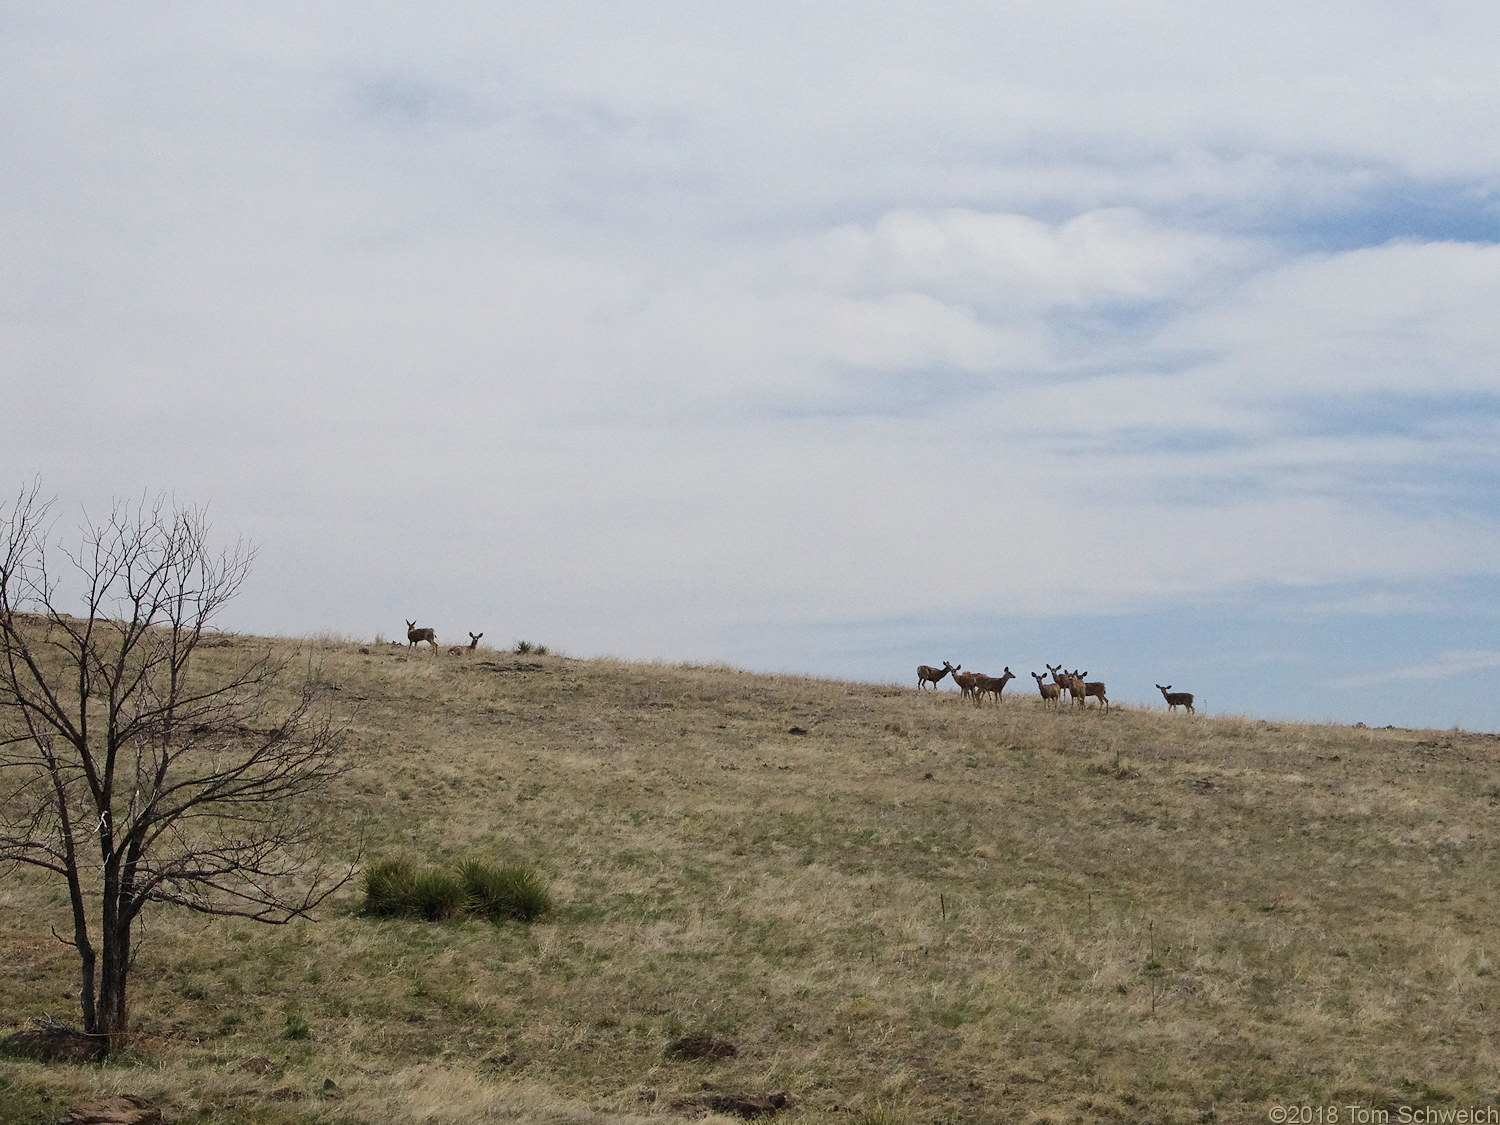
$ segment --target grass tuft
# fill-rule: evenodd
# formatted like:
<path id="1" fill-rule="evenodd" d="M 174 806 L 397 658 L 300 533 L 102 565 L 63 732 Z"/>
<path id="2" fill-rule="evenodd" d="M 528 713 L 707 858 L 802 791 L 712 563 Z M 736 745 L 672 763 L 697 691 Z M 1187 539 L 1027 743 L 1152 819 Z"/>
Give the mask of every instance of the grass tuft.
<path id="1" fill-rule="evenodd" d="M 531 922 L 551 912 L 553 906 L 547 881 L 535 870 L 518 865 L 496 866 L 473 859 L 462 861 L 455 872 L 436 867 L 419 869 L 407 858 L 376 861 L 364 874 L 365 914 L 376 917 L 413 917 L 438 922 L 472 915 L 497 922 L 510 920 Z"/>
<path id="2" fill-rule="evenodd" d="M 475 860 L 466 860 L 459 865 L 459 876 L 467 897 L 467 909 L 474 915 L 496 921 L 511 920 L 531 922 L 550 912 L 553 908 L 548 885 L 541 875 L 532 869 L 513 865 L 497 867 Z"/>
<path id="3" fill-rule="evenodd" d="M 445 921 L 461 917 L 467 912 L 468 898 L 464 882 L 457 874 L 437 868 L 427 868 L 416 873 L 411 885 L 409 913 L 429 921 Z"/>
<path id="4" fill-rule="evenodd" d="M 413 864 L 408 860 L 399 858 L 379 861 L 371 865 L 364 873 L 365 913 L 379 917 L 403 916 L 411 912 L 412 889 L 416 874 Z"/>

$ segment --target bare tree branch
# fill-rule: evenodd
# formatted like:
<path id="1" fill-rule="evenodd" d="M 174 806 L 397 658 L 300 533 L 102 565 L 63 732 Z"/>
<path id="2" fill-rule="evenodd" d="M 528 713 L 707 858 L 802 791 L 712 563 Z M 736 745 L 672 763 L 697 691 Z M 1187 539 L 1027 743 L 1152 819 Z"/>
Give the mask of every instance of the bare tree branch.
<path id="1" fill-rule="evenodd" d="M 307 914 L 348 879 L 354 865 L 326 862 L 325 824 L 304 808 L 346 770 L 341 733 L 321 710 L 310 671 L 289 703 L 290 660 L 268 648 L 206 661 L 198 653 L 206 629 L 247 578 L 255 551 L 242 542 L 215 554 L 202 510 L 179 508 L 164 499 L 117 502 L 98 523 L 85 517 L 74 543 L 54 542 L 52 504 L 33 481 L 0 520 L 0 863 L 24 864 L 62 876 L 69 888 L 74 937 L 80 960 L 85 1030 L 117 1042 L 128 1026 L 127 979 L 134 960 L 133 932 L 150 903 L 174 904 L 207 914 L 240 916 L 278 924 Z M 72 617 L 61 606 L 74 597 L 84 613 Z M 48 560 L 54 553 L 69 563 L 60 573 Z"/>

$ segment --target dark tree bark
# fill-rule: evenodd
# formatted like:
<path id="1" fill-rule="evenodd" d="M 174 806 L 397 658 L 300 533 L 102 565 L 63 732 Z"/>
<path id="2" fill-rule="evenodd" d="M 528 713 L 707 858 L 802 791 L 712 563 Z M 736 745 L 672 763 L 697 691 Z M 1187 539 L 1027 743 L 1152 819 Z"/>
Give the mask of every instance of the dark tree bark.
<path id="1" fill-rule="evenodd" d="M 315 677 L 289 675 L 291 658 L 272 649 L 227 653 L 210 663 L 199 652 L 213 618 L 244 584 L 254 552 L 243 544 L 214 553 L 203 512 L 166 503 L 116 503 L 104 522 L 85 521 L 69 547 L 54 541 L 51 507 L 33 483 L 0 518 L 0 859 L 56 873 L 68 885 L 72 936 L 59 938 L 78 950 L 83 1028 L 116 1047 L 129 1027 L 128 987 L 136 923 L 150 902 L 175 903 L 197 911 L 281 923 L 306 914 L 348 879 L 354 864 L 330 864 L 322 858 L 326 840 L 307 803 L 344 770 L 339 733 L 317 707 Z"/>

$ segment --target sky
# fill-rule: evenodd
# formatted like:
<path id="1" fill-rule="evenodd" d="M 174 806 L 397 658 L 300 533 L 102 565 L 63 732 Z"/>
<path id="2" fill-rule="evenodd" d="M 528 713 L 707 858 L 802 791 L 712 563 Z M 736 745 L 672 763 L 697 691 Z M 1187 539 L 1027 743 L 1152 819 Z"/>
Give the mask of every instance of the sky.
<path id="1" fill-rule="evenodd" d="M 919 662 L 1026 675 L 1059 662 L 1107 682 L 1114 702 L 1164 707 L 1156 683 L 1196 693 L 1207 713 L 1500 732 L 1500 315 L 1500 8 L 1487 3 L 991 0 L 980 3 L 405 3 L 64 5 L 0 1 L 0 388 L 6 405 L 0 481 L 7 496 L 37 476 L 69 522 L 120 497 L 161 493 L 208 509 L 217 534 L 256 545 L 254 574 L 219 623 L 240 632 L 401 639 L 411 618 L 445 641 L 534 642 L 571 655 L 708 663 L 914 686 Z"/>

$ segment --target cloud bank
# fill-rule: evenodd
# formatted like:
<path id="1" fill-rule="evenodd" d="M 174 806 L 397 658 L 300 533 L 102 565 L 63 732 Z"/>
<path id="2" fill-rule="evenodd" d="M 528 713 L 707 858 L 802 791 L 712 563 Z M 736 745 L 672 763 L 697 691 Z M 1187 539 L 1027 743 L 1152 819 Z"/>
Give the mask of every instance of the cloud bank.
<path id="1" fill-rule="evenodd" d="M 1471 617 L 1487 616 L 1500 551 L 1495 440 L 1500 423 L 1500 155 L 1487 140 L 1500 100 L 1491 52 L 1500 16 L 1479 3 L 1219 6 L 1137 3 L 796 7 L 450 5 L 157 7 L 150 13 L 10 9 L 0 47 L 0 215 L 0 378 L 13 419 L 3 464 L 85 504 L 158 487 L 212 504 L 220 524 L 261 544 L 261 573 L 242 607 L 244 628 L 394 633 L 414 613 L 446 635 L 514 632 L 577 652 L 735 661 L 897 679 L 970 620 L 993 623 L 998 662 L 1023 665 L 1002 640 L 1049 619 L 1084 647 L 1106 642 L 1087 622 L 1143 615 L 1170 638 L 1177 606 L 1219 605 L 1223 630 L 1248 633 L 1287 600 L 1333 591 L 1323 605 L 1432 606 L 1431 589 L 1463 589 Z M 1368 610 L 1331 614 L 1322 660 L 1346 661 L 1348 691 L 1387 682 L 1380 668 L 1420 667 L 1462 647 L 1447 611 L 1386 609 L 1410 647 L 1377 655 L 1349 624 Z M 1120 674 L 1149 688 L 1159 677 L 1120 647 Z M 1244 691 L 1243 709 L 1271 706 L 1275 686 Z M 1446 725 L 1414 692 L 1403 714 Z"/>

